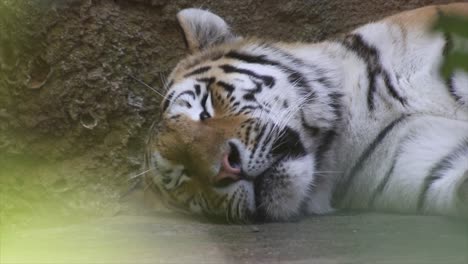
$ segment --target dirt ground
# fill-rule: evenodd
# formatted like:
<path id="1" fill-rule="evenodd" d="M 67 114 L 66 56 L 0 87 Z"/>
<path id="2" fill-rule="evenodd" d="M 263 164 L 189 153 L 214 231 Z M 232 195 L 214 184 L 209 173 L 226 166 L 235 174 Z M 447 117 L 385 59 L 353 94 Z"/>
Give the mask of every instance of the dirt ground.
<path id="1" fill-rule="evenodd" d="M 142 157 L 148 126 L 158 120 L 160 97 L 135 79 L 160 90 L 165 76 L 186 53 L 181 33 L 175 21 L 177 10 L 189 7 L 203 7 L 221 15 L 230 23 L 236 33 L 286 41 L 319 41 L 347 31 L 359 25 L 401 11 L 429 4 L 452 2 L 439 0 L 375 0 L 370 2 L 357 0 L 224 1 L 146 0 L 0 0 L 0 240 L 0 260 L 12 260 L 12 255 L 4 257 L 5 248 L 13 249 L 20 243 L 43 241 L 45 236 L 53 242 L 34 247 L 29 254 L 15 254 L 27 259 L 41 260 L 34 252 L 53 252 L 57 263 L 91 263 L 85 258 L 93 249 L 97 255 L 95 262 L 105 262 L 107 257 L 101 257 L 99 247 L 116 249 L 115 261 L 124 263 L 185 262 L 189 253 L 194 255 L 190 262 L 243 261 L 253 263 L 275 261 L 307 263 L 360 263 L 362 253 L 368 263 L 394 263 L 407 256 L 411 263 L 464 263 L 468 251 L 464 226 L 440 218 L 375 215 L 355 216 L 351 215 L 308 219 L 301 223 L 271 224 L 259 227 L 259 232 L 240 226 L 229 227 L 196 222 L 164 213 L 142 217 L 145 208 L 136 208 L 140 200 L 131 196 L 132 202 L 121 198 L 135 183 L 128 178 L 142 172 Z M 70 262 L 60 258 L 60 252 L 74 251 L 77 258 Z M 415 257 L 412 245 L 423 252 L 420 259 Z M 5 242 L 5 233 L 14 234 Z M 141 262 L 129 261 L 137 256 Z M 121 247 L 130 249 L 119 253 Z"/>

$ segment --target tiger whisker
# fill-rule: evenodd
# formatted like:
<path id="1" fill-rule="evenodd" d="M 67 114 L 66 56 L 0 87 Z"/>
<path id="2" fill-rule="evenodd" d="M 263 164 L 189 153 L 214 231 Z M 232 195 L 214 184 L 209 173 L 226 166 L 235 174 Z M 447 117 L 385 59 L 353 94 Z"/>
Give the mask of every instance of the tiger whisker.
<path id="1" fill-rule="evenodd" d="M 276 136 L 276 138 L 280 138 L 282 136 L 286 133 L 285 129 L 286 125 L 295 114 L 301 109 L 302 105 L 309 101 L 307 100 L 303 100 L 296 108 L 291 111 L 283 118 L 281 119 L 285 120 L 283 126 L 283 124 L 275 126 L 273 128 L 268 134 L 266 137 L 269 141 L 273 136 Z M 270 151 L 273 151 L 282 146 L 280 144 L 271 149 Z"/>
<path id="2" fill-rule="evenodd" d="M 130 176 L 128 180 L 129 181 L 133 180 L 134 179 L 142 176 L 150 171 L 155 169 L 156 168 L 153 168 L 149 169 L 140 173 L 139 173 L 135 175 Z"/>
<path id="3" fill-rule="evenodd" d="M 305 99 L 301 99 L 299 103 L 293 108 L 289 111 L 288 112 L 282 120 L 281 129 L 285 129 L 284 128 L 289 122 L 302 108 L 305 104 L 311 101 L 311 99 Z M 311 91 L 310 93 L 312 93 Z M 307 96 L 305 97 L 307 98 Z"/>
<path id="4" fill-rule="evenodd" d="M 296 114 L 296 113 L 301 110 L 303 105 L 309 101 L 310 100 L 303 100 L 293 108 L 285 114 L 280 118 L 281 122 L 279 123 L 274 123 L 273 127 L 267 136 L 268 140 L 269 139 L 274 136 L 278 137 L 278 138 L 282 136 L 286 131 L 284 129 L 289 122 Z"/>
<path id="5" fill-rule="evenodd" d="M 278 122 L 273 121 L 273 128 L 271 129 L 266 137 L 268 140 L 272 138 L 271 137 L 275 135 L 275 136 L 280 137 L 282 133 L 285 133 L 284 129 L 289 122 L 296 114 L 296 113 L 301 110 L 303 105 L 310 101 L 312 99 L 307 99 L 307 96 L 305 96 L 304 99 L 300 98 L 298 103 L 293 108 L 288 111 L 283 111 L 279 112 L 285 114 L 281 114 L 280 113 L 281 117 L 277 119 L 281 120 Z M 289 88 L 290 89 L 295 89 L 295 88 L 297 84 L 300 80 L 296 80 Z"/>
<path id="6" fill-rule="evenodd" d="M 145 192 L 152 186 L 149 184 L 144 184 L 144 186 L 143 191 Z"/>
<path id="7" fill-rule="evenodd" d="M 160 81 L 162 86 L 160 87 L 164 87 L 163 88 L 166 93 L 169 87 L 168 86 L 167 76 L 166 78 L 166 76 L 163 72 L 159 72 Z"/>
<path id="8" fill-rule="evenodd" d="M 154 88 L 142 81 L 132 75 L 127 73 L 128 76 L 142 85 L 146 87 L 154 92 L 160 96 L 164 98 L 166 97 Z"/>

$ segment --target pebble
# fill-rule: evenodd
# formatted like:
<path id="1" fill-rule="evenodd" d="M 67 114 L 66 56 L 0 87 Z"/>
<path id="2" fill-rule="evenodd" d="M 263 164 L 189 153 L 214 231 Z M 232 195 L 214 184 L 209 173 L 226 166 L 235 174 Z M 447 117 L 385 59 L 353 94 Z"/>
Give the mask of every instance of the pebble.
<path id="1" fill-rule="evenodd" d="M 250 226 L 250 231 L 254 233 L 260 232 L 260 229 L 256 226 Z"/>

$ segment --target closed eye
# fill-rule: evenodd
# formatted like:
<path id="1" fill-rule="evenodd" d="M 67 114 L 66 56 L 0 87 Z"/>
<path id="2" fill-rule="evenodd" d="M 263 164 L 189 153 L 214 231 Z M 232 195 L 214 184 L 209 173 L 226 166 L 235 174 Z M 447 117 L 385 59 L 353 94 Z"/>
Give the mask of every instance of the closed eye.
<path id="1" fill-rule="evenodd" d="M 192 105 L 189 101 L 182 99 L 178 99 L 176 103 L 177 105 L 184 106 L 188 108 L 191 108 L 192 106 Z"/>

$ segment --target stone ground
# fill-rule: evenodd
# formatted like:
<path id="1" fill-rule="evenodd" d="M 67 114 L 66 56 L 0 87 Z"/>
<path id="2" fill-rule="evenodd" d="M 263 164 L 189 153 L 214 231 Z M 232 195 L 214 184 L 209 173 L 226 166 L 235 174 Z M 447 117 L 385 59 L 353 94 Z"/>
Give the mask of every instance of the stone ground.
<path id="1" fill-rule="evenodd" d="M 122 216 L 100 219 L 77 225 L 24 232 L 3 240 L 0 259 L 2 264 L 13 263 L 422 263 L 468 263 L 468 232 L 466 227 L 459 223 L 438 217 L 400 216 L 380 214 L 369 214 L 349 215 L 342 215 L 310 218 L 294 223 L 275 223 L 251 226 L 225 225 L 208 223 L 177 217 L 173 215 L 145 216 Z"/>
<path id="2" fill-rule="evenodd" d="M 151 215 L 140 212 L 125 212 L 117 216 L 96 219 L 73 225 L 36 229 L 0 235 L 0 264 L 25 263 L 207 263 L 378 263 L 412 263 L 431 264 L 468 263 L 468 225 L 463 221 L 431 216 L 419 216 L 345 212 L 330 216 L 310 217 L 292 223 L 272 223 L 256 225 L 231 225 L 210 223 L 203 219 L 196 219 L 183 215 L 162 211 Z"/>

